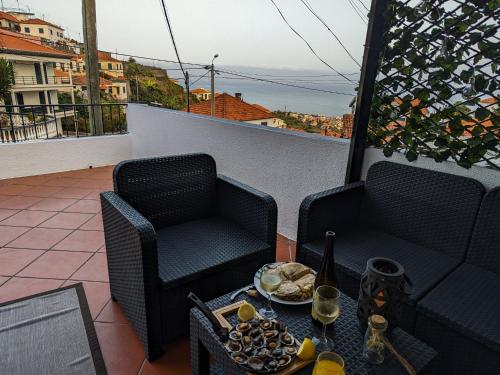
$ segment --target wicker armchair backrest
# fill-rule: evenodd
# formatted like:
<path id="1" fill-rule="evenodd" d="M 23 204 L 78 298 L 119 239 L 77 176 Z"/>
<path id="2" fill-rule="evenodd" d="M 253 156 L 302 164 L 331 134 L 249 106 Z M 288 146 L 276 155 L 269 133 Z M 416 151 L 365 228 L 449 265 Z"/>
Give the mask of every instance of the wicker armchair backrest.
<path id="1" fill-rule="evenodd" d="M 500 187 L 496 187 L 488 192 L 483 199 L 481 205 L 468 252 L 466 262 L 494 272 L 500 275 Z"/>
<path id="2" fill-rule="evenodd" d="M 217 178 L 215 161 L 211 156 L 204 154 L 188 154 L 183 155 L 124 161 L 116 166 L 114 172 L 114 188 L 117 193 L 151 222 L 156 229 L 214 215 L 217 207 L 216 184 Z"/>
<path id="3" fill-rule="evenodd" d="M 368 172 L 362 206 L 361 217 L 361 225 L 379 230 L 459 259 L 464 259 L 470 240 L 476 217 L 485 188 L 475 180 L 464 177 L 386 161 L 382 161 L 371 166 Z"/>

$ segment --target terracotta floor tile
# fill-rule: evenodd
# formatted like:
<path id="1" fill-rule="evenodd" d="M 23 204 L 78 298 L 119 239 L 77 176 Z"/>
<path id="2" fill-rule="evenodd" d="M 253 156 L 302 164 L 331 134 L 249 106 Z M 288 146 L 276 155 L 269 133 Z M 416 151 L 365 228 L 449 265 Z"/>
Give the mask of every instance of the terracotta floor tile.
<path id="1" fill-rule="evenodd" d="M 83 284 L 90 311 L 93 319 L 96 319 L 103 307 L 107 305 L 111 298 L 111 296 L 108 283 L 100 282 L 94 282 L 82 281 Z M 62 286 L 71 285 L 80 282 L 80 281 L 67 280 Z"/>
<path id="2" fill-rule="evenodd" d="M 90 175 L 90 178 L 93 179 L 101 179 L 107 181 L 108 181 L 112 180 L 113 174 L 113 169 L 109 169 L 111 170 L 103 170 L 97 171 Z"/>
<path id="3" fill-rule="evenodd" d="M 56 211 L 61 211 L 78 201 L 76 199 L 60 198 L 43 198 L 42 200 L 28 208 L 30 210 Z"/>
<path id="4" fill-rule="evenodd" d="M 110 375 L 136 375 L 140 369 L 145 357 L 144 351 L 142 345 L 130 326 L 127 324 L 118 324 L 95 322 L 96 331 L 108 373 Z"/>
<path id="5" fill-rule="evenodd" d="M 95 320 L 101 322 L 115 323 L 122 324 L 127 324 L 128 321 L 120 306 L 117 302 L 110 300 L 106 305 L 99 315 Z"/>
<path id="6" fill-rule="evenodd" d="M 81 199 L 85 197 L 94 191 L 93 189 L 87 189 L 75 187 L 67 187 L 59 191 L 55 194 L 53 196 L 57 198 L 66 198 Z"/>
<path id="7" fill-rule="evenodd" d="M 91 213 L 96 213 L 100 212 L 101 208 L 100 203 L 101 202 L 93 200 L 85 199 L 84 200 L 80 200 L 63 210 L 66 212 Z"/>
<path id="8" fill-rule="evenodd" d="M 19 212 L 19 210 L 18 210 L 0 209 L 0 222 L 5 219 Z"/>
<path id="9" fill-rule="evenodd" d="M 91 175 L 96 172 L 92 169 L 89 168 L 83 169 L 68 171 L 64 172 L 64 173 L 63 177 L 78 178 L 86 178 L 91 176 Z"/>
<path id="10" fill-rule="evenodd" d="M 113 182 L 99 179 L 92 179 L 88 178 L 90 179 L 76 179 L 74 180 L 79 181 L 73 186 L 78 186 L 84 188 L 102 189 L 106 189 L 110 187 L 110 184 L 112 187 L 112 183 Z"/>
<path id="11" fill-rule="evenodd" d="M 27 190 L 17 195 L 27 196 L 42 197 L 49 197 L 55 195 L 55 194 L 65 188 L 60 187 L 44 186 L 43 186 L 34 186 Z"/>
<path id="12" fill-rule="evenodd" d="M 72 187 L 77 185 L 75 179 L 71 178 L 63 177 L 56 177 L 44 182 L 43 185 L 48 186 L 68 187 Z"/>
<path id="13" fill-rule="evenodd" d="M 45 174 L 47 175 L 40 175 L 21 177 L 11 179 L 11 182 L 14 184 L 32 186 L 38 186 L 50 179 L 53 178 L 50 174 Z"/>
<path id="14" fill-rule="evenodd" d="M 37 259 L 17 275 L 21 277 L 31 277 L 57 279 L 67 279 L 83 264 L 87 261 L 90 256 L 90 254 L 78 252 L 52 251 L 48 251 Z"/>
<path id="15" fill-rule="evenodd" d="M 42 223 L 51 217 L 55 215 L 55 212 L 41 211 L 34 211 L 24 210 L 4 220 L 0 224 L 2 225 L 19 226 L 34 227 Z"/>
<path id="16" fill-rule="evenodd" d="M 40 201 L 40 200 L 44 198 L 36 197 L 15 196 L 5 200 L 1 201 L 0 202 L 0 208 L 13 209 L 25 209 Z"/>
<path id="17" fill-rule="evenodd" d="M 190 359 L 190 347 L 188 338 L 184 338 L 171 344 L 166 348 L 163 356 L 153 363 L 145 362 L 139 374 L 140 375 L 187 375 L 191 374 Z"/>
<path id="18" fill-rule="evenodd" d="M 9 244 L 9 247 L 21 248 L 34 249 L 49 249 L 60 241 L 70 233 L 71 233 L 71 230 L 60 229 L 34 228 L 29 231 L 18 238 Z"/>
<path id="19" fill-rule="evenodd" d="M 3 195 L 11 195 L 16 196 L 14 195 L 19 195 L 23 192 L 28 190 L 31 189 L 31 186 L 9 184 L 11 185 L 6 185 L 0 186 L 0 194 Z"/>
<path id="20" fill-rule="evenodd" d="M 92 214 L 72 213 L 68 213 L 60 212 L 55 215 L 48 220 L 39 225 L 40 227 L 49 228 L 73 229 L 77 229 L 77 228 L 91 219 L 93 216 Z"/>
<path id="21" fill-rule="evenodd" d="M 26 227 L 22 227 L 2 226 L 0 224 L 0 247 L 7 245 L 9 243 L 17 238 L 22 235 L 30 229 Z"/>
<path id="22" fill-rule="evenodd" d="M 100 194 L 102 191 L 109 190 L 114 190 L 111 188 L 109 189 L 92 189 L 92 191 L 87 195 L 86 195 L 84 199 L 88 200 L 88 199 L 100 201 Z"/>
<path id="23" fill-rule="evenodd" d="M 79 229 L 84 230 L 94 230 L 103 231 L 103 225 L 102 214 L 98 213 L 91 219 L 81 226 Z"/>
<path id="24" fill-rule="evenodd" d="M 8 279 L 9 281 L 9 277 L 0 276 L 0 286 L 4 284 Z"/>
<path id="25" fill-rule="evenodd" d="M 25 278 L 13 277 L 3 284 L 0 288 L 0 303 L 5 302 L 39 293 L 58 288 L 62 284 L 62 280 L 47 279 Z"/>
<path id="26" fill-rule="evenodd" d="M 39 250 L 18 249 L 10 248 L 0 248 L 0 275 L 5 276 L 13 276 L 16 274 L 32 262 L 45 251 Z"/>
<path id="27" fill-rule="evenodd" d="M 4 195 L 0 195 L 0 201 L 2 201 L 7 200 L 12 198 L 12 196 Z"/>
<path id="28" fill-rule="evenodd" d="M 95 252 L 101 248 L 104 244 L 104 235 L 102 231 L 86 231 L 76 230 L 52 248 L 55 250 L 81 251 L 84 252 Z"/>
<path id="29" fill-rule="evenodd" d="M 95 253 L 89 261 L 85 264 L 74 274 L 71 277 L 72 280 L 93 281 L 97 281 L 108 282 L 109 278 L 108 274 L 106 254 L 102 253 Z"/>

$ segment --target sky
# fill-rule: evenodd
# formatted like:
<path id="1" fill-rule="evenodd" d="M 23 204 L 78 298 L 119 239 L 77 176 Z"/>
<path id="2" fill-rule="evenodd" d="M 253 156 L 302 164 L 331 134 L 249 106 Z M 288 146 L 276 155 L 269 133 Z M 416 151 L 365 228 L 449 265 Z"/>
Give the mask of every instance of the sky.
<path id="1" fill-rule="evenodd" d="M 220 65 L 259 67 L 263 68 L 323 71 L 333 73 L 314 56 L 303 42 L 286 25 L 270 0 L 165 0 L 182 61 L 206 64 L 216 52 L 220 55 L 216 63 Z M 174 60 L 175 56 L 161 8 L 159 0 L 96 0 L 98 43 L 99 49 L 135 55 Z M 334 68 L 342 72 L 355 72 L 359 70 L 325 27 L 311 14 L 300 0 L 275 0 L 292 26 L 307 39 L 319 55 Z M 356 58 L 361 62 L 366 31 L 366 25 L 354 11 L 349 0 L 307 0 L 332 29 Z M 81 0 L 23 0 L 18 2 L 21 8 L 30 8 L 37 16 L 61 25 L 71 37 L 82 40 Z M 18 0 L 3 0 L 4 7 L 17 7 Z M 368 0 L 351 0 L 359 5 L 359 1 L 369 4 Z"/>

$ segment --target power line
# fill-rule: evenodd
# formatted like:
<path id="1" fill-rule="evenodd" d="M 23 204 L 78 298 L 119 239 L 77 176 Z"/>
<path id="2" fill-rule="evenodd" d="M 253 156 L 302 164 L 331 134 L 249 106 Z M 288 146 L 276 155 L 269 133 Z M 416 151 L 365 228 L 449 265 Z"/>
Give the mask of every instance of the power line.
<path id="1" fill-rule="evenodd" d="M 206 73 L 202 75 L 197 79 L 193 82 L 190 84 L 193 85 L 199 81 L 203 78 L 207 76 L 210 72 L 211 71 L 207 71 Z"/>
<path id="2" fill-rule="evenodd" d="M 338 42 L 352 60 L 360 67 L 361 67 L 361 65 L 345 46 L 340 39 L 331 29 L 328 25 L 317 13 L 307 1 L 308 0 L 300 0 L 313 15 L 322 23 Z"/>
<path id="3" fill-rule="evenodd" d="M 218 70 L 218 72 L 220 72 L 231 75 L 241 77 L 258 81 L 271 83 L 279 85 L 287 86 L 314 91 L 323 92 L 340 95 L 350 96 L 354 95 L 351 93 L 347 93 L 337 92 L 329 90 L 313 88 L 309 87 L 292 84 L 265 79 L 248 76 L 243 75 L 229 72 L 222 70 Z"/>
<path id="4" fill-rule="evenodd" d="M 281 17 L 288 26 L 297 36 L 303 40 L 314 55 L 325 65 L 347 80 L 351 82 L 353 81 L 346 76 L 338 71 L 329 64 L 319 56 L 306 39 L 299 33 L 295 30 L 287 20 L 282 12 L 275 2 L 274 0 L 270 0 L 275 7 L 279 13 Z"/>
<path id="5" fill-rule="evenodd" d="M 266 74 L 252 73 L 237 71 L 230 69 L 232 70 L 227 70 L 235 73 L 244 74 L 250 74 L 254 76 L 258 76 L 274 78 L 299 78 L 318 77 L 337 77 L 340 75 L 338 74 L 330 74 L 308 75 L 280 75 Z M 352 72 L 350 73 L 343 73 L 341 74 L 348 75 L 358 75 L 361 73 L 357 72 Z"/>
<path id="6" fill-rule="evenodd" d="M 365 24 L 367 24 L 367 22 L 365 18 L 363 17 L 365 17 L 362 13 L 353 2 L 352 0 L 347 0 L 356 13 Z"/>
<path id="7" fill-rule="evenodd" d="M 358 1 L 365 9 L 365 10 L 369 12 L 370 10 L 364 3 L 362 0 L 358 0 Z"/>
<path id="8" fill-rule="evenodd" d="M 168 15 L 167 9 L 164 0 L 159 0 L 162 6 L 164 16 L 167 23 L 168 28 L 171 39 L 177 59 L 178 62 L 181 70 L 182 71 L 184 76 L 187 77 L 182 64 L 178 51 L 173 32 Z"/>

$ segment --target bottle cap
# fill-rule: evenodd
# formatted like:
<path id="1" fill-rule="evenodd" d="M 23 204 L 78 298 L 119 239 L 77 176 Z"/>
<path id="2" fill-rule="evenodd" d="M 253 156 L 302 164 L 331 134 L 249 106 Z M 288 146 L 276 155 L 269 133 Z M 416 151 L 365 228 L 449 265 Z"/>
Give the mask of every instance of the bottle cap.
<path id="1" fill-rule="evenodd" d="M 381 315 L 374 314 L 369 317 L 369 321 L 371 324 L 373 328 L 378 329 L 385 330 L 387 327 L 388 323 L 386 319 Z"/>

